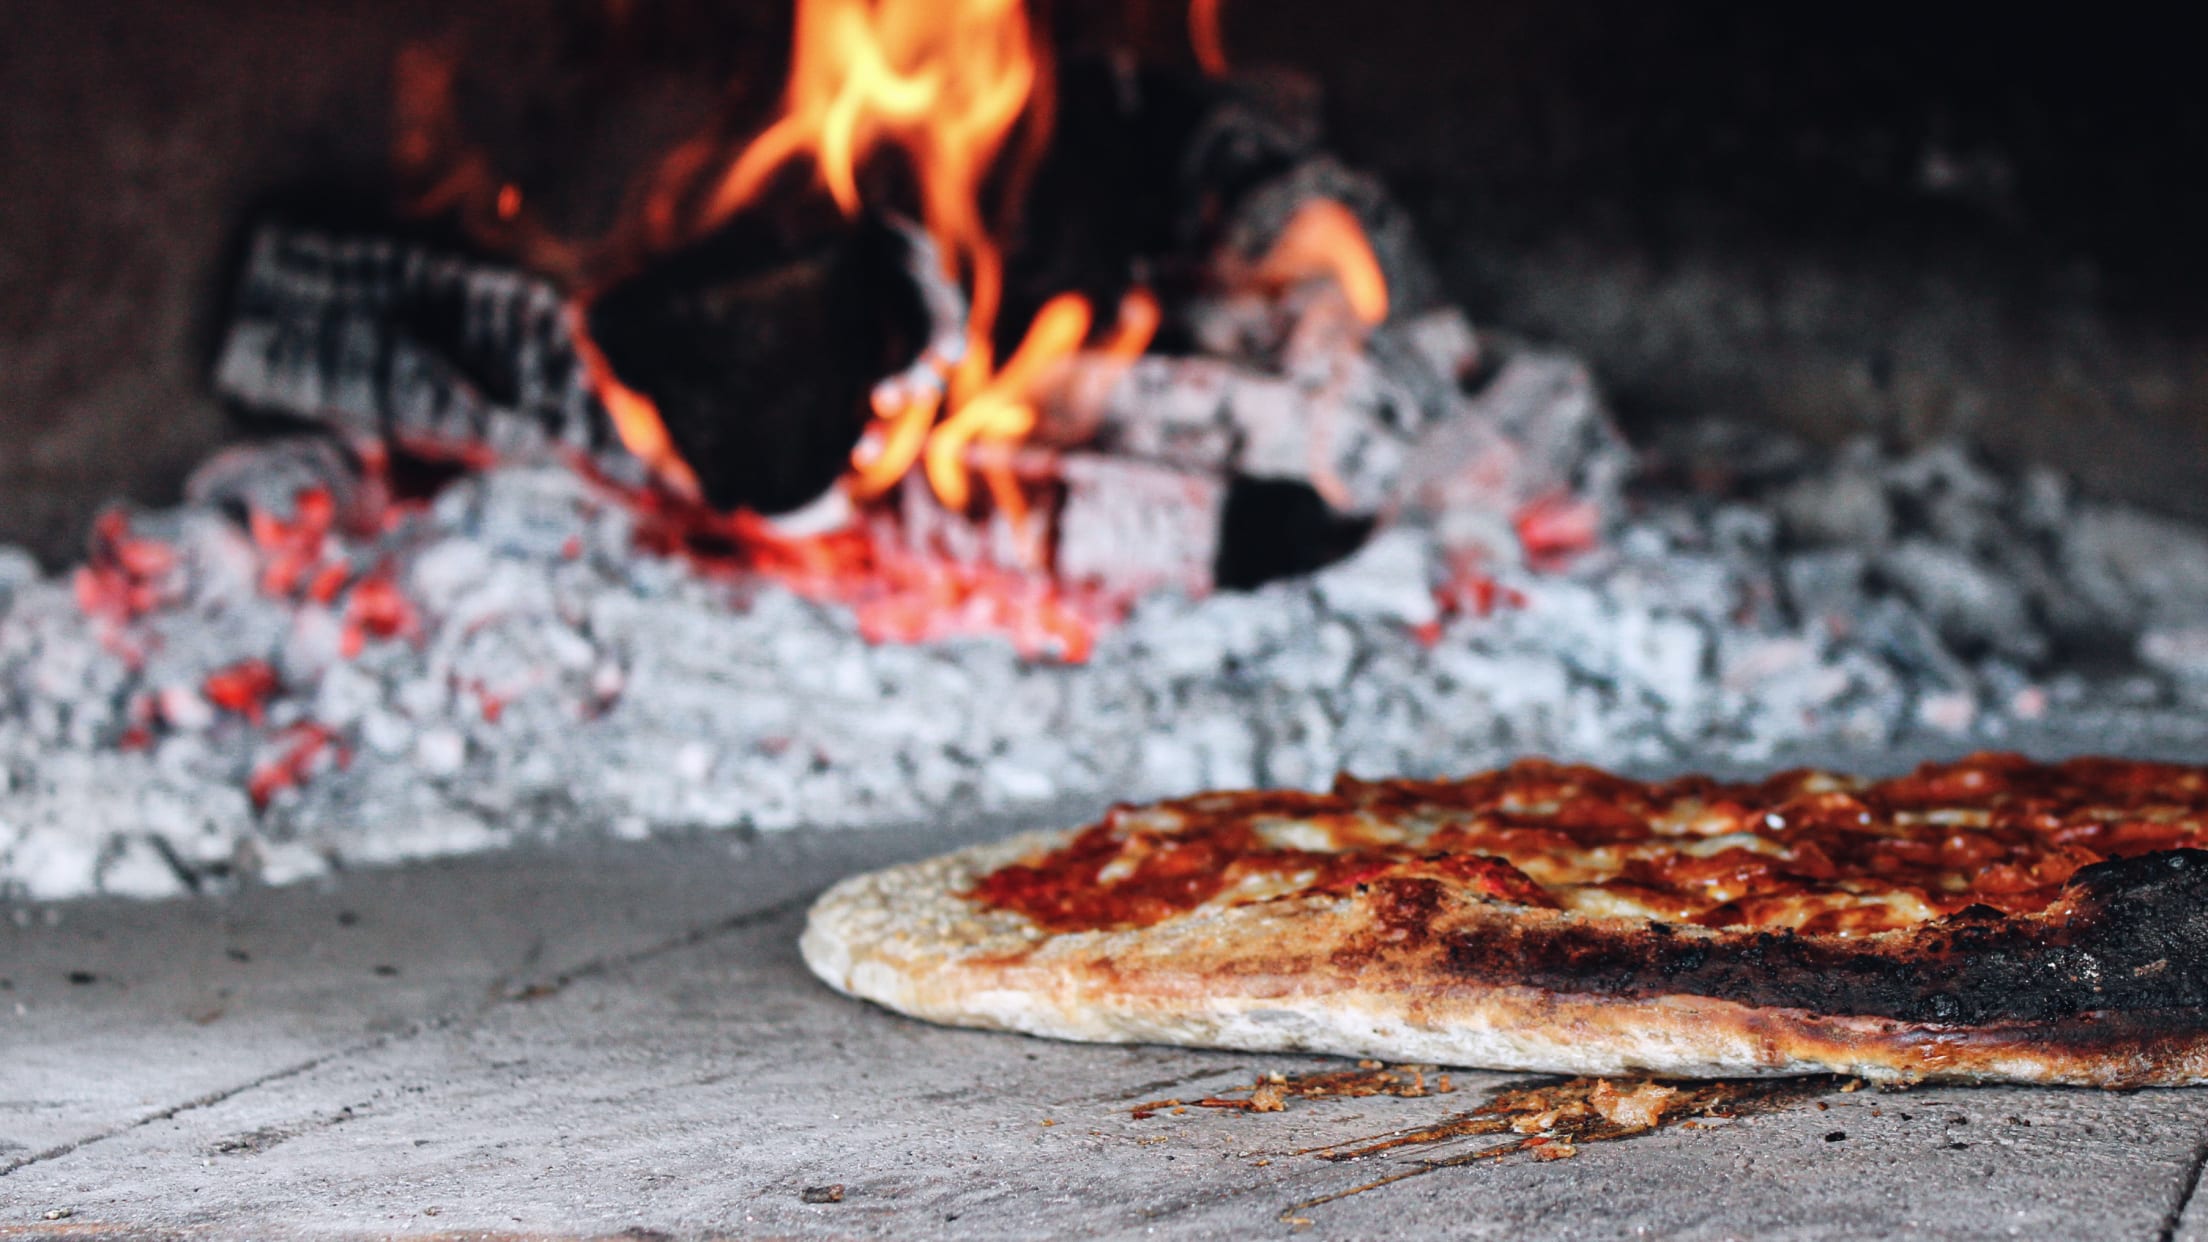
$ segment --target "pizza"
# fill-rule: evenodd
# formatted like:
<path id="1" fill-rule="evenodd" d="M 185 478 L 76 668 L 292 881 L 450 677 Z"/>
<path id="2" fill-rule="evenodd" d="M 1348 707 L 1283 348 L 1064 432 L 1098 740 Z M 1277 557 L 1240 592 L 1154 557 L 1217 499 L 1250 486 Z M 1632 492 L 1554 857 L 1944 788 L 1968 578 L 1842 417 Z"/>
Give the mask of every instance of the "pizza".
<path id="1" fill-rule="evenodd" d="M 1340 779 L 1330 792 L 1218 792 L 1114 810 L 1088 828 L 1024 836 L 844 880 L 813 905 L 800 948 L 814 972 L 837 989 L 926 1020 L 1073 1039 L 1309 1052 L 1547 1073 L 1742 1076 L 1834 1072 L 1881 1080 L 2013 1081 L 2127 1087 L 2208 1082 L 2208 768 L 2092 758 L 2049 764 L 1983 753 L 1883 780 L 1801 769 L 1739 784 L 1692 776 L 1652 783 L 1536 759 L 1454 781 Z"/>

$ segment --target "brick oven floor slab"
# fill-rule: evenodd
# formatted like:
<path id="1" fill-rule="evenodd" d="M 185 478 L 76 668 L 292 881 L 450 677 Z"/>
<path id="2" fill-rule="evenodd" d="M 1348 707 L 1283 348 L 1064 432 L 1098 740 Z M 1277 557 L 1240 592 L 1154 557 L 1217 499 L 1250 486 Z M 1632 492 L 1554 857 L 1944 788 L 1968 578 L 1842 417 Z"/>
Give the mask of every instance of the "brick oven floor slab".
<path id="1" fill-rule="evenodd" d="M 793 946 L 807 900 L 836 876 L 985 834 L 934 828 L 513 852 L 216 901 L 69 905 L 6 929 L 0 974 L 0 1235 L 20 1228 L 258 1236 L 413 1233 L 921 1236 L 1384 1234 L 1512 1237 L 2184 1237 L 2208 1222 L 2187 1211 L 2208 1136 L 2208 1091 L 2100 1092 L 1998 1088 L 1841 1093 L 1773 1114 L 1584 1149 L 1574 1160 L 1459 1166 L 1283 1217 L 1291 1206 L 1404 1168 L 1400 1163 L 1328 1164 L 1295 1151 L 1435 1120 L 1467 1106 L 1505 1077 L 1462 1073 L 1455 1096 L 1314 1103 L 1266 1116 L 1201 1111 L 1133 1120 L 1130 1104 L 1246 1084 L 1257 1071 L 1307 1068 L 1316 1059 L 1075 1045 L 928 1027 L 831 994 L 806 975 Z M 843 1185 L 841 1203 L 805 1204 L 805 1187 Z"/>

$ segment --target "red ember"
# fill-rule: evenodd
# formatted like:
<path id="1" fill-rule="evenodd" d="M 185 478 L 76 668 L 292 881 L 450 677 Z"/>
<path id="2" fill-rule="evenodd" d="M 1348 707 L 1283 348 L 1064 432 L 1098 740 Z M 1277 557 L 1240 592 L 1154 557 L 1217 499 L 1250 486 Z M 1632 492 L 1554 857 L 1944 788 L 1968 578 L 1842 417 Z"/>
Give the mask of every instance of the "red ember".
<path id="1" fill-rule="evenodd" d="M 258 767 L 249 777 L 248 792 L 256 808 L 265 808 L 277 792 L 303 783 L 311 773 L 318 759 L 327 751 L 333 753 L 337 764 L 344 767 L 351 757 L 331 729 L 318 723 L 306 722 L 291 727 L 279 735 L 283 748 L 276 758 Z"/>
<path id="2" fill-rule="evenodd" d="M 335 519 L 335 502 L 329 491 L 320 487 L 299 491 L 294 504 L 294 517 L 288 521 L 256 508 L 248 517 L 252 538 L 264 555 L 259 587 L 266 595 L 291 596 L 306 590 L 323 602 L 334 596 L 336 587 L 329 587 L 329 596 L 320 594 L 333 567 L 340 573 L 336 586 L 342 586 L 342 566 L 325 566 L 323 560 L 326 541 Z"/>
<path id="3" fill-rule="evenodd" d="M 108 510 L 96 520 L 87 563 L 78 570 L 73 584 L 79 606 L 90 616 L 111 621 L 123 621 L 151 612 L 166 596 L 165 580 L 177 562 L 174 551 L 160 542 L 131 535 L 126 515 L 119 510 Z"/>
<path id="4" fill-rule="evenodd" d="M 242 715 L 257 726 L 263 722 L 265 702 L 280 689 L 280 680 L 271 666 L 262 660 L 250 659 L 229 666 L 208 675 L 201 689 L 207 699 L 223 709 Z"/>
<path id="5" fill-rule="evenodd" d="M 1599 508 L 1590 501 L 1561 493 L 1554 493 L 1533 500 L 1522 507 L 1512 520 L 1529 563 L 1538 565 L 1554 563 L 1595 547 L 1599 540 L 1601 514 Z"/>

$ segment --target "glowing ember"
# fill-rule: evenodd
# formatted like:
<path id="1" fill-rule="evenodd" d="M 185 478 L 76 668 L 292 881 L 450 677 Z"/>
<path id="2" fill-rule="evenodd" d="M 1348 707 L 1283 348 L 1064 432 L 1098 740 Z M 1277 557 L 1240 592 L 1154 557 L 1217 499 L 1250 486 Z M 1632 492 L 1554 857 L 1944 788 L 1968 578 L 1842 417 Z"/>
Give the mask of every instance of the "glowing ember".
<path id="1" fill-rule="evenodd" d="M 292 596 L 306 592 L 325 603 L 335 592 L 330 588 L 329 570 L 343 568 L 324 564 L 325 545 L 335 517 L 335 500 L 325 488 L 303 489 L 295 498 L 293 517 L 289 521 L 256 508 L 248 518 L 253 541 L 265 553 L 259 581 L 261 592 L 274 596 Z"/>
<path id="2" fill-rule="evenodd" d="M 209 701 L 223 709 L 243 716 L 254 725 L 263 724 L 266 701 L 280 689 L 280 681 L 272 667 L 265 660 L 251 659 L 218 670 L 206 677 L 201 690 Z"/>
<path id="3" fill-rule="evenodd" d="M 358 657 L 368 639 L 414 638 L 420 634 L 420 622 L 413 605 L 398 589 L 389 566 L 385 565 L 356 583 L 348 600 L 341 640 L 341 652 L 349 659 Z"/>
<path id="4" fill-rule="evenodd" d="M 329 727 L 311 722 L 304 722 L 284 730 L 276 739 L 274 756 L 254 769 L 248 781 L 248 794 L 256 808 L 265 808 L 278 791 L 302 783 L 329 757 L 342 767 L 350 761 L 350 754 Z"/>
<path id="5" fill-rule="evenodd" d="M 166 596 L 165 580 L 175 565 L 175 552 L 162 543 L 132 536 L 124 513 L 112 509 L 96 519 L 88 562 L 77 571 L 74 583 L 78 604 L 87 615 L 115 623 L 143 615 L 158 606 Z"/>
<path id="6" fill-rule="evenodd" d="M 1204 72 L 1215 77 L 1224 77 L 1229 71 L 1221 28 L 1221 0 L 1191 0 L 1188 11 L 1189 33 L 1192 48 Z"/>
<path id="7" fill-rule="evenodd" d="M 1134 601 L 1130 595 L 913 549 L 893 514 L 870 510 L 859 522 L 824 534 L 795 537 L 779 533 L 769 522 L 745 511 L 727 515 L 661 495 L 626 492 L 599 476 L 598 483 L 620 494 L 639 516 L 637 539 L 641 547 L 662 555 L 682 555 L 701 568 L 724 577 L 765 576 L 809 599 L 842 605 L 851 611 L 863 636 L 870 642 L 920 642 L 983 634 L 1005 636 L 1023 656 L 1085 662 L 1102 632 L 1123 617 Z"/>
<path id="8" fill-rule="evenodd" d="M 1514 515 L 1513 524 L 1528 560 L 1535 565 L 1551 565 L 1594 547 L 1599 541 L 1601 515 L 1595 506 L 1585 500 L 1561 493 L 1554 493 L 1531 501 Z"/>

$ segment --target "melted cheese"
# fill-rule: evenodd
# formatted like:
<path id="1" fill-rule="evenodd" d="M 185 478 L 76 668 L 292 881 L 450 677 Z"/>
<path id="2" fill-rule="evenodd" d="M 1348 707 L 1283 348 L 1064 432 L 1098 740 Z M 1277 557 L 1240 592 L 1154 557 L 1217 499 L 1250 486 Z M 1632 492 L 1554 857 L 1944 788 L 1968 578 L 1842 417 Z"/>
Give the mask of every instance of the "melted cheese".
<path id="1" fill-rule="evenodd" d="M 2011 915 L 2043 911 L 2077 869 L 2105 859 L 2208 843 L 2208 769 L 2099 760 L 2040 766 L 2015 756 L 1981 755 L 1882 782 L 1806 770 L 1730 786 L 1696 776 L 1655 785 L 1535 760 L 1454 782 L 1366 782 L 1344 778 L 1331 794 L 1223 793 L 1119 810 L 1057 851 L 984 876 L 970 896 L 1057 930 L 1149 925 L 1194 910 L 1414 881 L 1454 886 L 1484 900 L 1566 910 L 1587 915 L 1850 937 L 1915 925 L 1980 904 Z"/>

